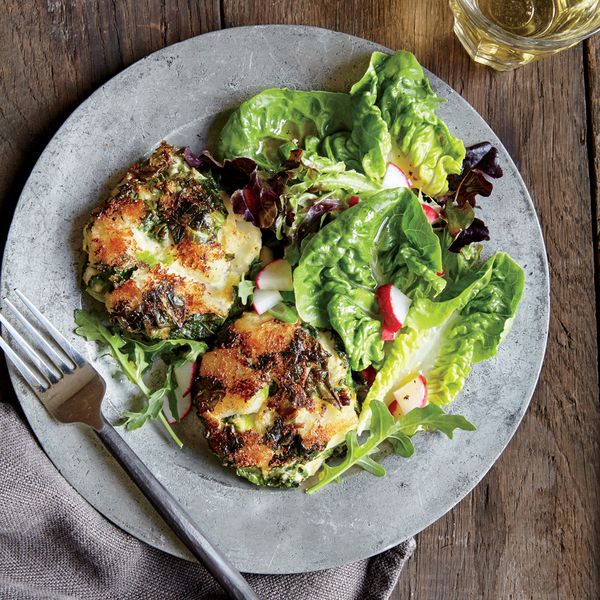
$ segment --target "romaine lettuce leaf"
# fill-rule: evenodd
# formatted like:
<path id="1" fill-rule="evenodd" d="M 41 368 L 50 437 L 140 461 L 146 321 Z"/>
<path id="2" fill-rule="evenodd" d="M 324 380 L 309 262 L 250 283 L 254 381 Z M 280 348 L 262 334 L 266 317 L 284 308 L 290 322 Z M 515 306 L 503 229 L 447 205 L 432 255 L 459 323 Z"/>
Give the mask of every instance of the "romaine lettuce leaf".
<path id="1" fill-rule="evenodd" d="M 392 282 L 407 295 L 414 298 L 437 295 L 444 287 L 446 282 L 436 274 L 442 270 L 441 250 L 438 238 L 427 221 L 417 197 L 408 189 L 393 189 L 378 192 L 345 211 L 315 234 L 306 245 L 294 274 L 294 285 L 297 309 L 301 318 L 315 327 L 325 328 L 332 327 L 341 336 L 353 370 L 362 370 L 370 365 L 381 366 L 385 347 L 381 337 L 381 323 L 375 293 L 379 285 Z"/>
<path id="2" fill-rule="evenodd" d="M 452 135 L 447 127 L 434 112 L 443 100 L 434 94 L 418 62 L 411 52 L 400 51 L 391 56 L 380 52 L 373 52 L 369 66 L 363 77 L 351 89 L 353 120 L 351 136 L 345 138 L 345 144 L 328 142 L 323 143 L 334 157 L 347 160 L 347 154 L 360 158 L 364 172 L 376 180 L 383 177 L 388 159 L 397 164 L 408 176 L 416 187 L 432 197 L 442 196 L 448 189 L 447 175 L 460 173 L 465 152 L 463 142 Z"/>
<path id="3" fill-rule="evenodd" d="M 394 391 L 418 372 L 422 372 L 427 380 L 429 402 L 438 405 L 447 405 L 462 388 L 471 369 L 471 364 L 485 360 L 495 355 L 499 345 L 509 329 L 522 294 L 524 285 L 524 271 L 506 254 L 498 253 L 488 259 L 479 270 L 468 272 L 434 299 L 418 297 L 412 305 L 408 315 L 406 325 L 390 347 L 384 363 L 364 401 L 359 426 L 359 432 L 367 427 L 370 416 L 370 403 L 374 398 L 388 403 Z"/>
<path id="4" fill-rule="evenodd" d="M 294 147 L 302 147 L 306 137 L 315 136 L 321 139 L 340 131 L 349 131 L 352 124 L 352 112 L 349 94 L 318 91 L 309 92 L 283 89 L 268 89 L 245 101 L 231 116 L 221 132 L 217 145 L 217 155 L 218 159 L 241 157 L 249 157 L 256 161 L 261 168 L 273 171 L 279 170 L 289 155 L 289 151 Z M 281 146 L 285 146 L 285 152 L 280 152 Z"/>

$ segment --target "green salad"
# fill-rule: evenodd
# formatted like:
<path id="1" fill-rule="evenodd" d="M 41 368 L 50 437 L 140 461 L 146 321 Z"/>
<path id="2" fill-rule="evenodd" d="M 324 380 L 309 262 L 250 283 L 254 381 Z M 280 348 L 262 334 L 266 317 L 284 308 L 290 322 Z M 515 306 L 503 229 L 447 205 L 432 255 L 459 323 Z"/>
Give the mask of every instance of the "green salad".
<path id="1" fill-rule="evenodd" d="M 124 423 L 130 430 L 159 417 L 179 444 L 175 428 L 194 404 L 210 448 L 241 476 L 261 485 L 294 486 L 307 479 L 307 492 L 319 490 L 355 466 L 380 477 L 386 473 L 378 457 L 384 447 L 408 459 L 415 451 L 410 438 L 418 432 L 440 432 L 452 438 L 454 431 L 476 429 L 463 417 L 443 410 L 461 391 L 474 363 L 493 357 L 512 324 L 524 287 L 524 271 L 504 252 L 486 256 L 481 244 L 490 238 L 478 201 L 492 193 L 492 180 L 502 176 L 497 149 L 485 141 L 466 148 L 435 112 L 444 100 L 434 93 L 417 60 L 409 51 L 392 54 L 374 52 L 364 76 L 346 93 L 268 89 L 248 99 L 231 114 L 213 151 L 194 154 L 188 147 L 170 153 L 186 163 L 186 177 L 195 185 L 193 197 L 179 175 L 177 187 L 167 185 L 173 169 L 163 145 L 163 162 L 152 173 L 152 192 L 147 199 L 129 182 L 126 203 L 122 193 L 97 215 L 120 213 L 135 224 L 147 215 L 192 214 L 202 224 L 202 182 L 206 181 L 224 197 L 223 235 L 205 240 L 192 231 L 187 239 L 173 239 L 168 229 L 161 229 L 161 238 L 146 238 L 142 224 L 127 240 L 132 249 L 126 278 L 104 278 L 104 311 L 77 311 L 78 333 L 106 345 L 129 379 L 141 388 L 144 406 L 124 414 Z M 109 268 L 97 257 L 129 233 L 111 229 L 98 217 L 87 228 L 87 245 L 94 248 L 94 273 Z M 216 324 L 196 337 L 178 322 L 179 315 Z M 160 362 L 164 367 L 163 381 L 153 390 L 145 377 Z M 202 301 L 206 293 L 220 309 L 217 320 Z M 123 329 L 123 313 L 136 328 Z M 185 213 L 172 209 L 185 199 Z M 170 263 L 158 259 L 169 248 Z M 160 320 L 168 308 L 168 328 Z"/>

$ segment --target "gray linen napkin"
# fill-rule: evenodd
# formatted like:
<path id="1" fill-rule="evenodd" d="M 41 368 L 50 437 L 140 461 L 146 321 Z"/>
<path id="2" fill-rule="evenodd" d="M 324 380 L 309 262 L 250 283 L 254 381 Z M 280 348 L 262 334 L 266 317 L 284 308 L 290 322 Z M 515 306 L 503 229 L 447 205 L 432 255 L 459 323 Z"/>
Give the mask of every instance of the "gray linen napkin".
<path id="1" fill-rule="evenodd" d="M 218 600 L 226 597 L 202 566 L 169 555 L 151 547 L 117 528 L 98 513 L 72 488 L 51 463 L 10 405 L 0 403 L 0 599 L 51 599 L 120 600 L 197 599 Z M 413 539 L 374 557 L 328 570 L 295 575 L 247 575 L 249 582 L 262 600 L 372 600 L 387 599 L 396 584 L 401 570 L 415 548 Z"/>

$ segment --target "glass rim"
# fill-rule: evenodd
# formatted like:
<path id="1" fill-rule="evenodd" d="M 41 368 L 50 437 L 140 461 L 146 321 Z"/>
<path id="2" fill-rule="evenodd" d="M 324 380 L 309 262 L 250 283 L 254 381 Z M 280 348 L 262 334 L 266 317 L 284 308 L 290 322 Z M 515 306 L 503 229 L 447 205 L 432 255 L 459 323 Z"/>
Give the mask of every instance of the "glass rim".
<path id="1" fill-rule="evenodd" d="M 478 26 L 492 32 L 497 39 L 501 41 L 507 41 L 515 43 L 519 49 L 525 50 L 530 49 L 536 49 L 541 47 L 554 48 L 559 44 L 562 46 L 571 46 L 579 42 L 600 32 L 600 25 L 589 31 L 572 37 L 567 39 L 562 36 L 548 36 L 543 39 L 531 38 L 512 33 L 500 27 L 484 15 L 480 10 L 476 8 L 471 0 L 453 0 L 462 7 L 467 10 L 468 15 L 474 22 Z"/>

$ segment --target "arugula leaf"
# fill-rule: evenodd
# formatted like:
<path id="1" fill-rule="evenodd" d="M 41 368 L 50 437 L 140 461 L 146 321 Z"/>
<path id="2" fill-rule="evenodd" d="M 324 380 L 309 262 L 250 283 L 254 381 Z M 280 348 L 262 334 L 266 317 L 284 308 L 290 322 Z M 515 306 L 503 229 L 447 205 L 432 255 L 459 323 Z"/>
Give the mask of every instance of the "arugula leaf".
<path id="1" fill-rule="evenodd" d="M 239 284 L 238 289 L 238 296 L 243 304 L 246 305 L 249 303 L 249 299 L 253 296 L 255 285 L 253 281 L 242 279 Z"/>
<path id="2" fill-rule="evenodd" d="M 395 453 L 406 458 L 410 457 L 414 452 L 414 448 L 410 439 L 418 430 L 433 431 L 440 431 L 452 440 L 454 429 L 461 429 L 467 431 L 474 431 L 476 427 L 460 415 L 448 415 L 438 406 L 430 404 L 422 408 L 416 408 L 396 421 L 390 413 L 385 403 L 379 400 L 372 400 L 371 405 L 371 428 L 366 439 L 360 444 L 356 431 L 349 432 L 346 437 L 347 452 L 342 462 L 334 466 L 325 464 L 318 482 L 307 489 L 307 493 L 312 493 L 339 479 L 341 475 L 355 465 L 377 476 L 384 476 L 386 472 L 384 467 L 371 456 L 379 450 L 379 445 L 385 441 L 390 443 Z"/>
<path id="3" fill-rule="evenodd" d="M 96 313 L 91 313 L 84 310 L 75 310 L 75 321 L 78 326 L 75 331 L 79 335 L 83 337 L 88 341 L 95 341 L 108 346 L 110 352 L 113 357 L 118 363 L 122 371 L 132 383 L 138 386 L 145 395 L 149 395 L 150 391 L 140 377 L 140 372 L 136 364 L 130 358 L 128 353 L 123 350 L 127 343 L 123 336 L 112 332 L 103 324 L 101 316 Z"/>
<path id="4" fill-rule="evenodd" d="M 162 412 L 164 395 L 174 398 L 177 384 L 174 374 L 175 368 L 187 362 L 193 362 L 208 348 L 204 342 L 185 339 L 168 339 L 149 344 L 123 335 L 105 325 L 101 315 L 83 310 L 75 310 L 76 333 L 89 341 L 94 341 L 106 346 L 122 371 L 132 383 L 140 389 L 146 400 L 146 404 L 138 411 L 126 411 L 123 415 L 124 419 L 122 424 L 129 430 L 134 430 L 144 425 L 148 419 L 160 418 L 165 427 L 178 446 L 182 448 L 182 443 L 172 429 Z M 143 380 L 143 375 L 154 363 L 158 357 L 167 365 L 163 386 L 152 391 Z"/>
<path id="5" fill-rule="evenodd" d="M 176 384 L 175 378 L 173 377 L 174 365 L 170 364 L 167 368 L 163 387 L 156 389 L 147 396 L 147 404 L 139 411 L 125 411 L 123 414 L 123 420 L 122 424 L 129 430 L 134 430 L 143 426 L 148 419 L 156 419 L 161 414 L 164 396 L 175 392 Z"/>

